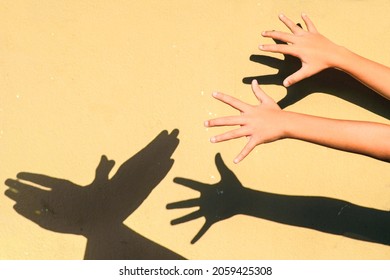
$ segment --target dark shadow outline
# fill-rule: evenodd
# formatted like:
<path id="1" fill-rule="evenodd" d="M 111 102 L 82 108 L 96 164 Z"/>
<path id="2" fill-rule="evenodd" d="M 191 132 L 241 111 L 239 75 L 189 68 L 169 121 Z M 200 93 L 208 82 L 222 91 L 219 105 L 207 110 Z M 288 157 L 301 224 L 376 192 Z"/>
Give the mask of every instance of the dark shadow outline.
<path id="1" fill-rule="evenodd" d="M 179 143 L 178 135 L 180 130 L 175 129 L 170 133 L 163 131 L 143 149 L 122 164 L 114 176 L 110 179 L 109 174 L 115 163 L 103 155 L 96 171 L 96 176 L 92 183 L 86 186 L 79 186 L 67 180 L 55 178 L 40 174 L 22 172 L 17 175 L 17 179 L 7 179 L 5 183 L 9 188 L 4 192 L 7 196 L 16 202 L 14 206 L 15 211 L 45 229 L 56 232 L 82 235 L 87 238 L 87 244 L 84 259 L 102 259 L 106 260 L 115 259 L 154 259 L 158 260 L 167 259 L 184 259 L 184 257 L 145 237 L 123 224 L 124 220 L 134 212 L 165 177 L 171 168 L 174 161 L 171 157 Z"/>
<path id="2" fill-rule="evenodd" d="M 327 197 L 305 196 L 294 196 L 264 192 L 244 187 L 232 171 L 225 165 L 219 152 L 215 157 L 215 163 L 221 177 L 220 183 L 212 184 L 203 183 L 184 178 L 175 178 L 173 182 L 199 192 L 201 197 L 167 204 L 167 209 L 177 209 L 199 207 L 199 209 L 184 216 L 171 221 L 172 226 L 204 217 L 206 221 L 203 226 L 191 241 L 192 244 L 196 243 L 208 230 L 213 224 L 239 214 L 251 216 L 283 224 L 311 229 L 326 233 L 339 235 L 358 240 L 390 245 L 390 211 L 385 211 L 358 205 L 342 200 Z"/>

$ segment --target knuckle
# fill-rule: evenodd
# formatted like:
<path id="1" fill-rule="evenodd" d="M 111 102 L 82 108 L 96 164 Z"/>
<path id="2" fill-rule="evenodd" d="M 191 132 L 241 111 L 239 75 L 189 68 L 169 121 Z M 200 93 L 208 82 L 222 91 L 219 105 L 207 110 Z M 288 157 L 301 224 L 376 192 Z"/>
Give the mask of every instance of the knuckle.
<path id="1" fill-rule="evenodd" d="M 230 132 L 230 135 L 234 137 L 241 135 L 240 134 L 239 130 L 234 130 Z"/>
<path id="2" fill-rule="evenodd" d="M 273 31 L 272 34 L 273 38 L 278 39 L 284 38 L 283 37 L 284 34 L 281 32 L 277 31 Z"/>

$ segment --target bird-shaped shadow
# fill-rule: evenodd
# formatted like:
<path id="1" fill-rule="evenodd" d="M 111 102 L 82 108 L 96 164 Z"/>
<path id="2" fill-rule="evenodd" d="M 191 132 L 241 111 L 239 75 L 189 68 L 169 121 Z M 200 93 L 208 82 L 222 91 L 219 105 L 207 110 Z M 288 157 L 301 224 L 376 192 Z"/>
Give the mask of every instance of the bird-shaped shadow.
<path id="1" fill-rule="evenodd" d="M 16 202 L 14 208 L 18 213 L 34 222 L 43 228 L 56 232 L 83 235 L 88 239 L 84 259 L 183 259 L 182 256 L 145 237 L 123 224 L 124 220 L 134 212 L 163 179 L 172 167 L 174 161 L 171 157 L 179 143 L 178 135 L 179 131 L 175 129 L 170 133 L 163 131 L 144 148 L 121 165 L 117 172 L 109 179 L 109 174 L 114 166 L 115 162 L 102 155 L 93 183 L 86 186 L 81 186 L 67 180 L 55 178 L 46 175 L 23 172 L 17 174 L 17 180 L 9 179 L 4 183 L 9 187 L 4 194 Z"/>

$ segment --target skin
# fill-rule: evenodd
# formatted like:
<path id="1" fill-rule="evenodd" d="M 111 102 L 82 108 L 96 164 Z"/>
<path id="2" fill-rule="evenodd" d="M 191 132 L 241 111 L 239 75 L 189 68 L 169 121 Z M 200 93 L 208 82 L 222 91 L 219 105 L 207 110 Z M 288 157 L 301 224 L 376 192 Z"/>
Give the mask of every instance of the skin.
<path id="1" fill-rule="evenodd" d="M 216 143 L 242 137 L 248 137 L 248 142 L 240 153 L 234 160 L 235 163 L 239 163 L 258 145 L 286 138 L 297 139 L 341 150 L 362 154 L 386 161 L 390 161 L 390 145 L 388 141 L 390 138 L 390 126 L 378 123 L 357 121 L 341 120 L 319 117 L 281 110 L 274 100 L 265 93 L 258 85 L 256 79 L 252 83 L 252 89 L 259 102 L 257 105 L 251 105 L 243 102 L 231 96 L 221 93 L 214 93 L 213 97 L 235 108 L 240 111 L 240 115 L 236 116 L 230 116 L 213 119 L 205 122 L 205 127 L 228 126 L 240 126 L 239 128 L 231 130 L 222 134 L 215 136 L 210 139 L 211 143 Z"/>
<path id="2" fill-rule="evenodd" d="M 284 111 L 259 86 L 256 80 L 252 81 L 252 90 L 259 102 L 256 106 L 245 103 L 231 96 L 219 92 L 213 93 L 213 97 L 240 111 L 240 115 L 223 117 L 209 120 L 204 123 L 206 127 L 225 126 L 240 126 L 238 128 L 210 138 L 211 143 L 216 143 L 247 136 L 248 142 L 238 156 L 234 160 L 235 164 L 241 161 L 258 145 L 286 138 L 297 139 L 341 150 L 365 155 L 388 162 L 390 161 L 390 126 L 385 124 L 357 121 L 331 119 Z M 390 86 L 387 82 L 390 78 L 390 68 L 359 56 L 342 47 L 335 44 L 319 33 L 307 15 L 303 14 L 302 18 L 306 24 L 307 32 L 283 15 L 279 16 L 280 20 L 290 29 L 291 33 L 275 31 L 264 31 L 262 36 L 286 42 L 288 44 L 279 44 L 259 45 L 260 49 L 267 52 L 272 52 L 295 56 L 301 60 L 302 66 L 299 70 L 285 79 L 283 83 L 286 87 L 290 86 L 327 68 L 337 68 L 346 72 L 384 96 L 390 99 Z"/>
<path id="3" fill-rule="evenodd" d="M 387 82 L 390 77 L 390 68 L 381 64 L 360 56 L 352 52 L 345 48 L 334 43 L 319 33 L 314 24 L 306 14 L 302 14 L 302 18 L 306 25 L 307 31 L 301 28 L 283 14 L 279 14 L 279 18 L 289 29 L 291 33 L 276 31 L 265 31 L 261 33 L 263 37 L 270 38 L 282 41 L 288 44 L 272 44 L 260 45 L 259 49 L 263 51 L 270 52 L 280 53 L 294 56 L 300 59 L 302 63 L 301 69 L 291 75 L 284 80 L 283 84 L 287 87 L 313 75 L 327 68 L 337 68 L 346 72 L 388 99 L 390 99 L 390 84 Z"/>

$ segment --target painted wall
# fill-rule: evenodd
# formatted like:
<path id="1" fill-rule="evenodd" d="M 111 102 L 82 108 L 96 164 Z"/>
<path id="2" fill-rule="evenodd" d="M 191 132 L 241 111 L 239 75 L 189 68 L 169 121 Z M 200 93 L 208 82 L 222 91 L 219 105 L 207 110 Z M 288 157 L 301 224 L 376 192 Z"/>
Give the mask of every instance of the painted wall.
<path id="1" fill-rule="evenodd" d="M 281 77 L 295 62 L 280 55 L 266 54 L 281 60 L 275 68 L 269 67 L 264 58 L 251 56 L 261 54 L 257 47 L 263 41 L 260 31 L 272 29 L 287 30 L 276 17 L 281 11 L 299 23 L 301 12 L 307 12 L 320 31 L 334 41 L 378 62 L 390 65 L 389 0 L 272 1 L 182 1 L 1 1 L 0 13 L 0 178 L 4 183 L 0 198 L 0 259 L 159 258 L 218 259 L 390 259 L 390 250 L 383 240 L 389 241 L 390 179 L 389 164 L 372 159 L 294 140 L 285 140 L 260 146 L 242 163 L 235 165 L 232 161 L 245 143 L 243 139 L 212 145 L 208 138 L 226 129 L 206 129 L 202 122 L 211 117 L 235 114 L 234 110 L 212 99 L 211 92 L 219 90 L 251 103 L 256 102 L 245 77 L 275 75 L 270 78 L 259 78 L 265 90 L 288 110 L 335 118 L 376 121 L 389 124 L 389 102 L 373 98 L 370 91 L 338 76 L 319 77 L 287 92 L 280 84 Z M 167 204 L 199 197 L 202 190 L 201 210 L 211 224 L 216 221 L 194 245 L 190 243 L 206 221 L 204 217 L 173 226 L 169 222 L 192 212 L 197 208 L 167 209 Z M 236 203 L 243 202 L 236 178 L 259 197 L 255 217 L 241 214 L 219 221 L 236 213 Z M 337 214 L 349 209 L 351 218 L 337 221 Z M 346 237 L 337 233 L 340 227 L 348 223 Z M 40 174 L 21 173 L 19 182 L 12 181 L 20 171 Z M 371 242 L 361 240 L 365 234 L 371 236 Z M 188 182 L 176 176 L 193 180 Z"/>

